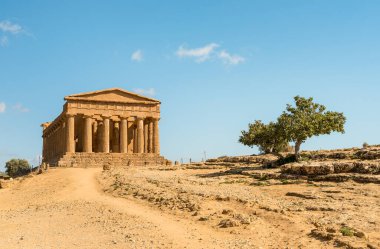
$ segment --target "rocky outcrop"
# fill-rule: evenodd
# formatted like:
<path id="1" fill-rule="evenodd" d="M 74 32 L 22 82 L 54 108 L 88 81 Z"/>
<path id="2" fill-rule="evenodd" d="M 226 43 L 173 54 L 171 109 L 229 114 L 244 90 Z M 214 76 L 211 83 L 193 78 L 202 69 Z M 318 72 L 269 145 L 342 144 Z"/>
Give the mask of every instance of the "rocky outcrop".
<path id="1" fill-rule="evenodd" d="M 345 149 L 329 150 L 309 151 L 305 151 L 301 152 L 301 158 L 311 160 L 316 160 L 320 161 L 325 160 L 343 160 L 341 159 L 350 160 L 373 160 L 380 159 L 380 146 L 372 146 L 364 148 L 353 148 Z"/>
<path id="2" fill-rule="evenodd" d="M 351 173 L 374 174 L 380 174 L 380 160 L 370 161 L 371 160 L 362 161 L 354 160 L 349 161 L 331 161 L 295 163 L 288 164 L 281 167 L 281 172 L 286 174 L 307 175 L 323 175 L 345 173 Z"/>
<path id="3" fill-rule="evenodd" d="M 277 161 L 280 157 L 279 155 L 269 154 L 265 155 L 259 155 L 239 156 L 233 156 L 231 157 L 225 156 L 213 159 L 208 159 L 205 164 L 208 165 L 219 165 L 226 166 L 241 165 L 258 164 L 265 165 L 273 163 Z"/>

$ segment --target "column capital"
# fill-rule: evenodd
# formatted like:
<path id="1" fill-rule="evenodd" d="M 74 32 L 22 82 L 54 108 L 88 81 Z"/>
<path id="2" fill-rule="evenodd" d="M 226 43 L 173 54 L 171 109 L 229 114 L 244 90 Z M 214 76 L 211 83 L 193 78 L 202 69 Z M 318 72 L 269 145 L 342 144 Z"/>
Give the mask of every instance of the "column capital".
<path id="1" fill-rule="evenodd" d="M 120 116 L 118 117 L 122 120 L 128 120 L 129 117 L 130 119 L 130 116 Z"/>
<path id="2" fill-rule="evenodd" d="M 100 116 L 104 119 L 110 119 L 112 117 L 109 115 L 102 115 Z"/>
<path id="3" fill-rule="evenodd" d="M 73 113 L 66 113 L 66 117 L 73 117 L 77 115 Z"/>
<path id="4" fill-rule="evenodd" d="M 84 113 L 83 118 L 87 119 L 85 118 L 94 118 L 93 115 L 85 114 Z"/>

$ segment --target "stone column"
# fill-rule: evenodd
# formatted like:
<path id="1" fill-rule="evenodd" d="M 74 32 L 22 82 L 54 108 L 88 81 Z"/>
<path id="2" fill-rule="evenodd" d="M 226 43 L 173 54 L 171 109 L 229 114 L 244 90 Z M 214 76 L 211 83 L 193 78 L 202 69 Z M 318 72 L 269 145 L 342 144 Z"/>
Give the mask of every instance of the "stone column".
<path id="1" fill-rule="evenodd" d="M 153 152 L 157 154 L 160 154 L 160 150 L 159 137 L 159 128 L 158 124 L 159 120 L 160 119 L 156 118 L 154 119 L 153 120 Z"/>
<path id="2" fill-rule="evenodd" d="M 92 118 L 89 116 L 84 116 L 84 128 L 83 145 L 83 151 L 86 152 L 92 152 Z"/>
<path id="3" fill-rule="evenodd" d="M 144 122 L 143 118 L 138 118 L 137 121 L 137 152 L 139 153 L 143 153 L 144 151 Z"/>
<path id="4" fill-rule="evenodd" d="M 148 133 L 149 131 L 149 126 L 148 121 L 146 118 L 144 125 L 144 153 L 148 153 L 148 146 L 149 144 L 148 145 L 149 137 Z"/>
<path id="5" fill-rule="evenodd" d="M 127 118 L 123 117 L 122 119 L 121 117 L 120 130 L 120 153 L 128 153 L 128 122 Z"/>
<path id="6" fill-rule="evenodd" d="M 97 137 L 98 131 L 98 125 L 97 120 L 94 120 L 93 124 L 92 125 L 93 129 L 92 127 L 92 146 L 93 152 L 98 152 L 98 146 L 97 148 L 98 141 Z"/>
<path id="7" fill-rule="evenodd" d="M 109 135 L 110 133 L 110 118 L 108 117 L 103 117 L 103 129 L 102 136 L 103 134 L 102 145 L 102 152 L 107 153 L 109 153 L 110 143 Z"/>
<path id="8" fill-rule="evenodd" d="M 138 148 L 137 150 L 138 147 L 137 144 L 138 146 L 137 139 L 138 139 L 137 132 L 137 121 L 134 122 L 136 123 L 133 129 L 133 153 L 137 153 L 138 152 Z"/>
<path id="9" fill-rule="evenodd" d="M 149 120 L 149 130 L 148 132 L 149 136 L 148 143 L 149 141 L 148 149 L 148 153 L 153 153 L 153 124 L 152 120 Z"/>
<path id="10" fill-rule="evenodd" d="M 66 152 L 69 153 L 75 153 L 75 149 L 74 132 L 74 121 L 75 123 L 74 115 L 68 114 L 66 118 Z"/>
<path id="11" fill-rule="evenodd" d="M 120 153 L 120 122 L 116 121 L 113 122 L 112 137 L 112 152 L 115 153 Z"/>

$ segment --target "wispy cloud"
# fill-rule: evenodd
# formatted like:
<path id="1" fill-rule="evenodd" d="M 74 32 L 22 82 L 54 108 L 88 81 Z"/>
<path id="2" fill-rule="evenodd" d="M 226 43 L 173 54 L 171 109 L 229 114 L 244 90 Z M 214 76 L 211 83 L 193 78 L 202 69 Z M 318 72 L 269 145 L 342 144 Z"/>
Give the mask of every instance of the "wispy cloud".
<path id="1" fill-rule="evenodd" d="M 141 50 L 136 50 L 138 51 L 133 52 L 131 56 L 131 60 L 134 61 L 141 62 L 143 59 L 143 54 Z"/>
<path id="2" fill-rule="evenodd" d="M 29 36 L 35 38 L 33 34 L 29 32 L 23 27 L 19 24 L 6 20 L 0 20 L 0 47 L 6 47 L 10 42 L 12 38 L 12 36 L 20 35 L 24 35 Z"/>
<path id="3" fill-rule="evenodd" d="M 203 62 L 207 60 L 211 57 L 211 55 L 215 49 L 215 48 L 219 47 L 219 45 L 215 43 L 211 43 L 201 47 L 192 49 L 188 49 L 183 46 L 180 46 L 177 51 L 176 53 L 178 57 L 183 58 L 187 57 L 194 58 L 196 62 Z"/>
<path id="4" fill-rule="evenodd" d="M 8 45 L 9 41 L 7 36 L 2 36 L 0 39 L 0 46 L 4 47 Z"/>
<path id="5" fill-rule="evenodd" d="M 9 21 L 5 20 L 1 21 L 0 22 L 0 29 L 1 31 L 10 33 L 15 34 L 21 33 L 23 30 L 23 29 L 19 24 L 13 23 Z"/>
<path id="6" fill-rule="evenodd" d="M 133 91 L 138 94 L 142 95 L 153 96 L 155 95 L 155 89 L 153 88 L 145 89 L 141 89 L 137 88 L 139 89 L 134 89 Z"/>
<path id="7" fill-rule="evenodd" d="M 29 112 L 29 109 L 25 107 L 20 103 L 15 104 L 17 105 L 12 106 L 12 109 L 19 112 Z"/>
<path id="8" fill-rule="evenodd" d="M 217 59 L 221 60 L 224 64 L 233 65 L 237 65 L 244 62 L 245 58 L 241 56 L 235 54 L 231 54 L 224 49 L 218 51 L 219 45 L 215 43 L 212 43 L 208 44 L 203 47 L 198 48 L 188 49 L 183 46 L 180 46 L 176 52 L 176 55 L 180 58 L 194 58 L 196 62 L 200 63 L 210 59 Z"/>
<path id="9" fill-rule="evenodd" d="M 242 57 L 238 55 L 232 55 L 227 52 L 228 51 L 222 50 L 224 51 L 219 52 L 218 57 L 226 64 L 232 65 L 236 65 L 241 63 L 245 61 L 245 58 Z"/>
<path id="10" fill-rule="evenodd" d="M 6 108 L 6 104 L 4 102 L 0 102 L 0 113 L 1 113 L 5 112 Z"/>

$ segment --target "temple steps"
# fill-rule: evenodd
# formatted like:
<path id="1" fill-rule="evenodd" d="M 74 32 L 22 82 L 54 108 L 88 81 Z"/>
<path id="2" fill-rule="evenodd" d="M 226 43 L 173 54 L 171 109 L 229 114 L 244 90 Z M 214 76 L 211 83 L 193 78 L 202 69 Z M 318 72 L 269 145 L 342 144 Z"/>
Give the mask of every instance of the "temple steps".
<path id="1" fill-rule="evenodd" d="M 149 153 L 137 154 L 109 153 L 72 153 L 70 154 L 66 154 L 58 161 L 57 166 L 62 167 L 93 167 L 132 166 L 142 166 L 167 165 L 172 163 L 160 155 Z"/>

